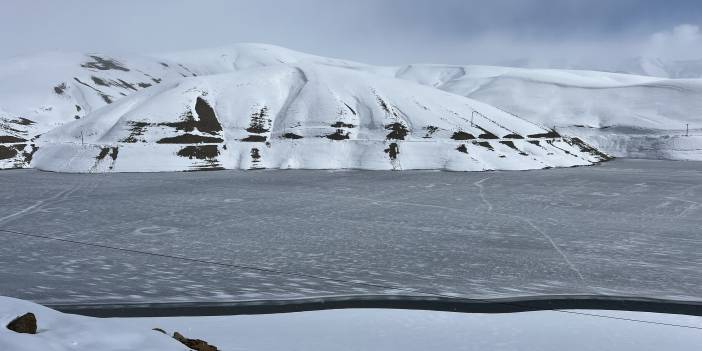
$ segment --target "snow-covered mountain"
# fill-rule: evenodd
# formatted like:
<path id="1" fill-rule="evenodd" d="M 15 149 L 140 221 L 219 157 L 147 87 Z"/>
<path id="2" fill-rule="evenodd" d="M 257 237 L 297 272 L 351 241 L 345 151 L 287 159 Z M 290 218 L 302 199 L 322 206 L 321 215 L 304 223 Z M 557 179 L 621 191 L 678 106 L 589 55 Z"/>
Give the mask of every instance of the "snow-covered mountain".
<path id="1" fill-rule="evenodd" d="M 662 80 L 657 78 L 586 71 L 541 70 L 480 66 L 411 65 L 400 67 L 381 67 L 301 53 L 279 47 L 257 44 L 240 44 L 224 48 L 148 56 L 53 54 L 7 59 L 0 63 L 0 167 L 26 167 L 70 171 L 184 170 L 206 168 L 340 168 L 399 169 L 425 168 L 467 170 L 496 169 L 524 169 L 589 164 L 604 157 L 580 142 L 579 137 L 614 155 L 672 158 L 698 158 L 699 139 L 690 136 L 680 153 L 679 143 L 650 145 L 637 141 L 671 135 L 688 123 L 699 129 L 702 104 L 697 97 L 702 90 L 702 80 Z M 549 130 L 553 127 L 572 136 L 566 139 Z"/>
<path id="2" fill-rule="evenodd" d="M 394 70 L 394 75 L 487 103 L 538 124 L 551 127 L 565 134 L 577 136 L 599 149 L 615 156 L 691 160 L 702 160 L 702 98 L 702 79 L 663 79 L 652 77 L 588 71 L 509 68 L 505 67 L 475 66 L 409 65 Z M 687 137 L 686 129 L 689 125 L 690 131 Z"/>
<path id="3" fill-rule="evenodd" d="M 34 165 L 38 168 L 57 171 L 166 171 L 214 169 L 292 168 L 321 169 L 353 168 L 358 169 L 445 169 L 458 170 L 527 169 L 590 164 L 602 160 L 603 156 L 576 139 L 564 138 L 544 128 L 479 102 L 418 84 L 340 67 L 310 63 L 299 63 L 293 66 L 281 64 L 179 80 L 134 94 L 96 112 L 94 116 L 58 128 L 41 137 L 46 144 L 37 153 Z"/>

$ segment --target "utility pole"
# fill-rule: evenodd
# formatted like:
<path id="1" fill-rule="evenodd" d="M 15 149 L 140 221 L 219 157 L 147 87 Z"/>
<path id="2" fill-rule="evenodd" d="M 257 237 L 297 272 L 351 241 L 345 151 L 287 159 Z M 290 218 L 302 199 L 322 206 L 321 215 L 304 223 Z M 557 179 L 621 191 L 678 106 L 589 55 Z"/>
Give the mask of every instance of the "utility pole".
<path id="1" fill-rule="evenodd" d="M 689 136 L 689 124 L 686 124 L 686 136 Z"/>
<path id="2" fill-rule="evenodd" d="M 81 145 L 84 145 L 84 137 L 82 129 L 81 132 Z"/>

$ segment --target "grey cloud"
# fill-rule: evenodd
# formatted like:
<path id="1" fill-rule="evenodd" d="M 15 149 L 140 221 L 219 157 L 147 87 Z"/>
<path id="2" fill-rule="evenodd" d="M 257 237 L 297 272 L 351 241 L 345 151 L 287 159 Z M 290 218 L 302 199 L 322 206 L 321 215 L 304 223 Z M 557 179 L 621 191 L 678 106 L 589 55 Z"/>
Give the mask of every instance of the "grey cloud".
<path id="1" fill-rule="evenodd" d="M 683 50 L 691 42 L 699 48 L 695 25 L 702 24 L 702 3 L 695 0 L 494 0 L 486 1 L 464 0 L 372 0 L 341 1 L 315 0 L 200 1 L 168 0 L 106 2 L 85 0 L 36 0 L 32 1 L 8 0 L 0 13 L 0 43 L 4 44 L 0 57 L 48 50 L 154 52 L 218 46 L 236 42 L 265 42 L 314 53 L 380 64 L 397 64 L 415 62 L 460 63 L 498 63 L 521 59 L 544 61 L 560 59 L 588 61 L 644 55 L 665 55 L 674 58 L 693 55 L 702 56 L 699 50 Z"/>

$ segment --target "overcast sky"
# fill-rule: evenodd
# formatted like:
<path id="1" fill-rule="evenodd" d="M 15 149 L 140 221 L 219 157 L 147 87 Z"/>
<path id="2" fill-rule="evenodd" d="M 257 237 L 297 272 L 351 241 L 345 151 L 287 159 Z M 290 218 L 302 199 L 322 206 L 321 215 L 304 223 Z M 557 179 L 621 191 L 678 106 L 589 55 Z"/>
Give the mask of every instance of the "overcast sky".
<path id="1" fill-rule="evenodd" d="M 526 59 L 546 62 L 564 59 L 572 62 L 613 61 L 635 56 L 656 56 L 671 59 L 702 58 L 702 37 L 698 25 L 702 25 L 702 0 L 447 0 L 248 0 L 197 0 L 131 0 L 111 1 L 83 0 L 2 0 L 0 17 L 0 58 L 49 50 L 146 53 L 221 46 L 237 42 L 264 42 L 307 52 L 378 64 L 397 64 L 422 62 L 468 64 L 479 63 L 496 64 Z"/>

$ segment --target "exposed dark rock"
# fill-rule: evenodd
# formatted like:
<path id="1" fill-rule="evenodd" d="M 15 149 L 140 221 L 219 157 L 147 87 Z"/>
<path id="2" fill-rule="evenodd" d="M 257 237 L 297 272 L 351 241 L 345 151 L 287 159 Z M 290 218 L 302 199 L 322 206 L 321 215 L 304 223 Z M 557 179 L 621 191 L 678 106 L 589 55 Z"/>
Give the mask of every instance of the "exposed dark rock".
<path id="1" fill-rule="evenodd" d="M 7 330 L 8 329 L 17 333 L 36 334 L 37 330 L 37 321 L 35 315 L 32 313 L 27 313 L 12 320 L 7 326 Z"/>
<path id="2" fill-rule="evenodd" d="M 468 140 L 475 139 L 475 137 L 471 134 L 461 131 L 457 131 L 452 135 L 451 139 L 456 140 Z"/>
<path id="3" fill-rule="evenodd" d="M 91 76 L 91 78 L 95 84 L 108 87 L 110 86 L 110 84 L 104 80 L 100 78 L 95 76 Z"/>
<path id="4" fill-rule="evenodd" d="M 27 140 L 13 136 L 5 135 L 0 135 L 0 144 L 5 143 L 17 143 L 26 142 Z"/>
<path id="5" fill-rule="evenodd" d="M 119 149 L 118 147 L 103 147 L 100 152 L 96 158 L 99 161 L 104 159 L 109 155 L 112 160 L 114 161 L 116 160 L 118 155 Z"/>
<path id="6" fill-rule="evenodd" d="M 400 123 L 393 123 L 385 126 L 385 129 L 391 131 L 386 137 L 386 139 L 391 140 L 404 140 L 408 133 L 407 127 Z"/>
<path id="7" fill-rule="evenodd" d="M 515 150 L 519 151 L 519 150 L 512 141 L 501 141 L 498 143 L 500 143 L 509 147 Z"/>
<path id="8" fill-rule="evenodd" d="M 500 143 L 509 147 L 517 151 L 520 155 L 524 156 L 528 156 L 528 154 L 518 149 L 512 141 L 500 141 Z"/>
<path id="9" fill-rule="evenodd" d="M 337 121 L 337 122 L 331 125 L 331 127 L 336 128 L 354 128 L 354 125 L 352 124 L 348 124 L 341 121 Z"/>
<path id="10" fill-rule="evenodd" d="M 489 149 L 490 151 L 494 151 L 494 149 L 489 142 L 483 141 L 473 141 L 473 144 Z"/>
<path id="11" fill-rule="evenodd" d="M 168 123 L 160 123 L 159 126 L 166 126 L 174 128 L 179 131 L 191 132 L 196 129 L 204 133 L 215 135 L 222 131 L 222 127 L 217 118 L 214 111 L 204 99 L 198 97 L 195 106 L 195 111 L 198 116 L 198 120 L 195 119 L 191 111 L 186 111 L 181 117 L 181 121 Z"/>
<path id="12" fill-rule="evenodd" d="M 551 129 L 546 133 L 536 134 L 528 135 L 529 138 L 558 138 L 562 136 L 554 130 L 552 129 Z"/>
<path id="13" fill-rule="evenodd" d="M 377 101 L 381 108 L 387 113 L 391 113 L 387 103 L 380 97 L 376 95 Z"/>
<path id="14" fill-rule="evenodd" d="M 35 124 L 35 122 L 31 120 L 21 117 L 18 119 L 9 120 L 9 123 L 22 125 L 27 126 Z"/>
<path id="15" fill-rule="evenodd" d="M 117 147 L 113 147 L 111 151 L 110 156 L 113 161 L 116 161 L 119 151 L 119 148 Z"/>
<path id="16" fill-rule="evenodd" d="M 433 137 L 431 136 L 437 132 L 439 128 L 435 126 L 427 126 L 423 129 L 427 130 L 427 132 L 425 136 L 423 138 L 427 139 Z"/>
<path id="17" fill-rule="evenodd" d="M 137 85 L 142 88 L 147 88 L 152 86 L 153 85 L 149 83 L 145 83 L 141 82 L 142 83 L 138 83 Z"/>
<path id="18" fill-rule="evenodd" d="M 217 118 L 214 111 L 210 105 L 202 98 L 198 97 L 196 102 L 195 109 L 199 119 L 199 122 L 197 126 L 198 130 L 202 132 L 211 134 L 215 134 L 222 131 L 222 127 Z"/>
<path id="19" fill-rule="evenodd" d="M 395 160 L 399 154 L 400 152 L 399 147 L 397 143 L 391 143 L 388 148 L 383 151 L 388 154 L 391 160 Z"/>
<path id="20" fill-rule="evenodd" d="M 282 138 L 289 139 L 302 139 L 303 137 L 299 135 L 292 133 L 286 133 L 282 135 Z"/>
<path id="21" fill-rule="evenodd" d="M 265 133 L 269 131 L 269 125 L 271 121 L 267 119 L 268 113 L 268 107 L 264 106 L 261 110 L 252 114 L 249 128 L 245 129 L 250 133 L 254 133 L 258 134 Z"/>
<path id="22" fill-rule="evenodd" d="M 108 58 L 103 58 L 99 56 L 93 55 L 89 56 L 94 60 L 80 65 L 81 67 L 102 70 L 110 70 L 131 71 L 126 68 L 120 63 L 112 59 Z"/>
<path id="23" fill-rule="evenodd" d="M 241 139 L 241 141 L 246 142 L 265 142 L 267 141 L 267 137 L 266 136 L 256 135 L 249 135 L 248 137 Z"/>
<path id="24" fill-rule="evenodd" d="M 513 133 L 511 134 L 506 135 L 502 138 L 509 139 L 524 139 L 524 137 L 516 133 Z"/>
<path id="25" fill-rule="evenodd" d="M 0 145 L 0 160 L 8 159 L 13 158 L 18 154 L 18 149 L 14 146 L 8 146 Z"/>
<path id="26" fill-rule="evenodd" d="M 337 129 L 334 133 L 326 135 L 325 137 L 332 140 L 345 140 L 350 138 L 350 133 L 346 132 L 346 133 L 341 129 Z"/>
<path id="27" fill-rule="evenodd" d="M 210 345 L 206 342 L 202 340 L 198 339 L 190 339 L 185 337 L 179 333 L 175 331 L 173 338 L 178 341 L 185 345 L 189 348 L 193 350 L 200 351 L 218 351 L 217 347 Z"/>
<path id="28" fill-rule="evenodd" d="M 353 115 L 357 115 L 357 112 L 347 104 L 345 102 L 344 104 L 349 110 Z"/>
<path id="29" fill-rule="evenodd" d="M 146 123 L 147 122 L 128 121 L 127 124 L 131 127 L 129 136 L 121 140 L 121 142 L 130 143 L 135 143 L 140 141 L 136 138 L 143 135 L 146 129 L 150 124 Z"/>
<path id="30" fill-rule="evenodd" d="M 586 152 L 601 159 L 601 160 L 606 161 L 614 158 L 598 150 L 587 144 L 579 138 L 566 138 L 565 141 L 572 145 L 577 146 L 582 152 Z"/>
<path id="31" fill-rule="evenodd" d="M 256 161 L 260 159 L 261 158 L 259 150 L 256 148 L 252 148 L 251 151 L 251 157 Z"/>
<path id="32" fill-rule="evenodd" d="M 460 144 L 462 145 L 458 146 L 456 150 L 463 153 L 468 154 L 468 152 L 467 148 L 465 144 Z"/>
<path id="33" fill-rule="evenodd" d="M 480 139 L 498 139 L 498 137 L 494 134 L 480 127 L 476 127 L 483 131 L 484 132 L 477 137 Z"/>
<path id="34" fill-rule="evenodd" d="M 119 84 L 118 85 L 125 88 L 130 89 L 134 91 L 138 91 L 139 90 L 135 88 L 134 85 L 127 82 L 121 79 L 118 79 Z"/>
<path id="35" fill-rule="evenodd" d="M 536 140 L 528 140 L 528 142 L 534 145 L 539 146 L 540 146 L 540 141 Z"/>
<path id="36" fill-rule="evenodd" d="M 168 335 L 163 329 L 159 328 L 153 328 L 152 330 Z"/>
<path id="37" fill-rule="evenodd" d="M 200 146 L 188 146 L 183 148 L 177 152 L 177 155 L 181 157 L 187 157 L 190 159 L 196 158 L 201 160 L 212 159 L 216 158 L 220 153 L 217 145 L 204 145 Z"/>
<path id="38" fill-rule="evenodd" d="M 186 134 L 176 136 L 172 137 L 163 138 L 157 141 L 158 144 L 202 144 L 213 143 L 217 144 L 223 142 L 223 139 L 217 137 L 213 137 L 203 136 L 186 133 Z"/>
<path id="39" fill-rule="evenodd" d="M 64 93 L 67 87 L 66 83 L 65 82 L 58 85 L 53 88 L 56 94 L 60 95 Z"/>
<path id="40" fill-rule="evenodd" d="M 110 150 L 109 148 L 101 148 L 101 149 L 100 153 L 96 157 L 97 160 L 103 160 L 108 154 Z"/>

